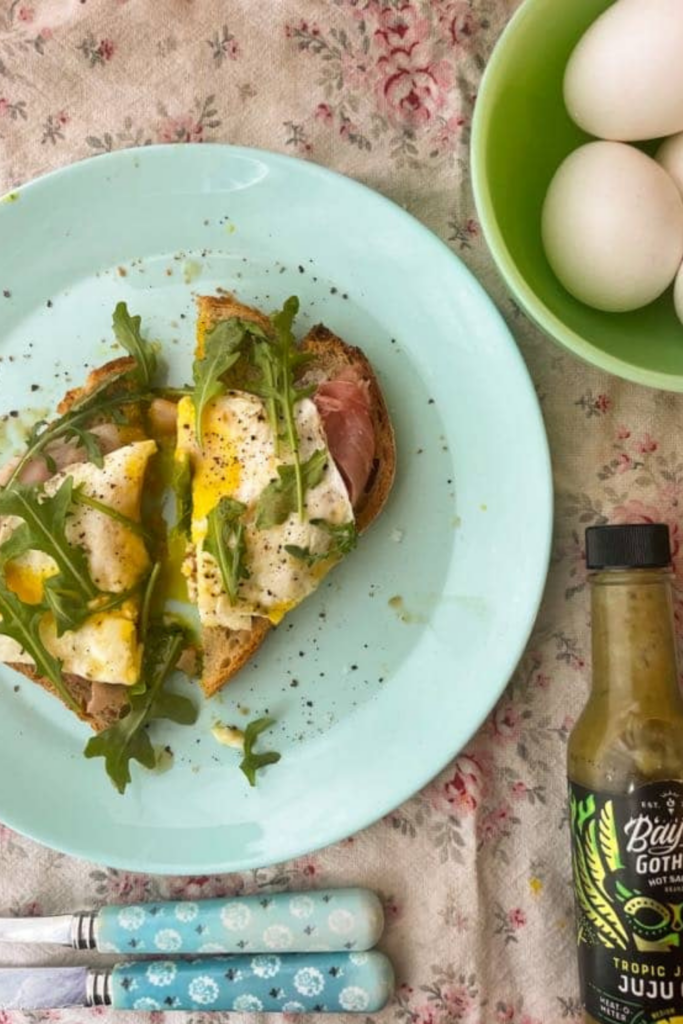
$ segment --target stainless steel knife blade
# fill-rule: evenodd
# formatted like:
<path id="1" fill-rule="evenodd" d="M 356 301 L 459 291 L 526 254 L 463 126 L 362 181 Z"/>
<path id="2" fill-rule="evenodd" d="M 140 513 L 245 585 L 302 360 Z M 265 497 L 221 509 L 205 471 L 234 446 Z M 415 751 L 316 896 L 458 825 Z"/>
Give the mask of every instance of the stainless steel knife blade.
<path id="1" fill-rule="evenodd" d="M 0 1010 L 20 1010 L 53 1009 L 87 1005 L 88 967 L 73 967 L 35 968 L 0 968 Z"/>
<path id="2" fill-rule="evenodd" d="M 70 914 L 50 917 L 8 918 L 0 918 L 0 941 L 55 944 L 71 946 L 74 915 Z"/>

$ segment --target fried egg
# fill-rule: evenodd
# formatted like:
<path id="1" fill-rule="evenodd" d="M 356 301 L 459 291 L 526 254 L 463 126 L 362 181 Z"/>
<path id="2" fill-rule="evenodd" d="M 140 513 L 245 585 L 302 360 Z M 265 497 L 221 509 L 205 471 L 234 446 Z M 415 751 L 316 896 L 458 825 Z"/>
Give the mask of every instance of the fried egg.
<path id="1" fill-rule="evenodd" d="M 281 525 L 257 530 L 255 523 L 256 504 L 267 485 L 278 478 L 277 467 L 293 461 L 284 442 L 278 452 L 263 400 L 248 393 L 232 391 L 210 402 L 204 411 L 202 447 L 198 445 L 194 427 L 195 411 L 191 397 L 184 397 L 178 405 L 178 459 L 190 458 L 193 470 L 192 489 L 193 508 L 191 531 L 192 546 L 183 568 L 203 625 L 248 630 L 252 615 L 265 616 L 274 624 L 312 592 L 332 565 L 332 559 L 311 566 L 285 551 L 287 545 L 309 550 L 312 555 L 326 554 L 331 544 L 329 531 L 310 522 L 319 518 L 334 526 L 353 522 L 353 511 L 344 481 L 329 454 L 320 482 L 305 493 L 305 514 L 303 520 L 294 511 Z M 246 504 L 245 525 L 247 579 L 241 580 L 235 604 L 231 604 L 215 559 L 204 548 L 210 513 L 225 496 Z M 314 403 L 306 397 L 295 405 L 295 423 L 298 435 L 300 460 L 303 464 L 318 450 L 328 448 L 320 416 Z"/>
<path id="2" fill-rule="evenodd" d="M 44 615 L 40 625 L 41 638 L 47 650 L 62 661 L 63 670 L 93 681 L 134 685 L 139 678 L 142 650 L 137 634 L 138 600 L 132 597 L 116 609 L 91 615 L 78 630 L 68 631 L 58 638 L 51 614 Z M 93 581 L 101 591 L 121 593 L 132 589 L 150 569 L 150 560 L 142 537 L 123 522 L 89 506 L 75 505 L 66 525 L 67 540 L 84 549 Z M 67 476 L 88 496 L 135 522 L 139 522 L 143 481 L 149 459 L 156 450 L 156 442 L 148 440 L 127 445 L 104 456 L 102 468 L 90 463 L 78 463 L 50 478 L 45 485 L 46 494 L 55 494 Z M 37 604 L 42 600 L 44 581 L 57 572 L 56 563 L 44 552 L 30 551 L 6 564 L 5 573 L 7 584 L 25 604 Z M 0 634 L 0 661 L 30 664 L 31 660 L 13 639 Z M 14 516 L 0 517 L 0 544 L 7 540 L 23 520 Z"/>

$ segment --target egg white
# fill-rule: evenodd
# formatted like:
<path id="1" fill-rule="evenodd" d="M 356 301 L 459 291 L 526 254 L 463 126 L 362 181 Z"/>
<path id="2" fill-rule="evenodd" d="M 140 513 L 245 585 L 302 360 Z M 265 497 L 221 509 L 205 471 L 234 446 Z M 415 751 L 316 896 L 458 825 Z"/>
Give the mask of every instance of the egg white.
<path id="1" fill-rule="evenodd" d="M 315 589 L 333 563 L 332 559 L 310 567 L 284 550 L 286 545 L 295 545 L 321 555 L 330 549 L 330 532 L 312 524 L 311 519 L 323 519 L 336 526 L 354 521 L 354 516 L 346 487 L 333 460 L 329 457 L 320 483 L 306 492 L 304 520 L 293 512 L 282 525 L 260 530 L 254 525 L 256 503 L 266 486 L 277 477 L 277 466 L 293 461 L 284 442 L 278 452 L 262 399 L 243 392 L 230 392 L 210 402 L 204 413 L 202 448 L 197 443 L 194 428 L 194 404 L 189 397 L 179 402 L 177 458 L 190 457 L 193 468 L 192 548 L 185 563 L 191 597 L 196 601 L 202 625 L 238 629 L 249 628 L 252 615 L 267 617 L 274 623 Z M 250 577 L 240 583 L 237 601 L 232 606 L 214 558 L 204 550 L 208 515 L 224 496 L 245 503 L 246 564 Z M 318 409 L 310 399 L 303 399 L 294 407 L 301 462 L 305 462 L 318 450 L 328 448 Z"/>
<path id="2" fill-rule="evenodd" d="M 79 629 L 57 637 L 52 616 L 46 613 L 41 623 L 41 638 L 48 651 L 62 661 L 63 670 L 93 681 L 134 685 L 139 678 L 142 649 L 137 636 L 138 600 L 130 599 L 115 610 L 90 616 Z M 119 593 L 134 587 L 151 566 L 143 539 L 124 524 L 97 510 L 86 506 L 75 506 L 66 524 L 67 539 L 85 550 L 92 579 L 100 590 Z M 105 456 L 102 467 L 80 462 L 46 481 L 45 491 L 53 495 L 68 476 L 88 495 L 134 521 L 139 521 L 143 481 L 149 459 L 156 450 L 156 442 L 149 440 L 127 445 Z M 8 564 L 6 574 L 8 584 L 26 603 L 39 603 L 44 581 L 58 570 L 54 561 L 42 552 L 30 551 Z M 12 638 L 0 634 L 0 661 L 31 664 L 31 659 Z M 17 516 L 0 516 L 0 545 L 10 536 L 22 521 Z"/>

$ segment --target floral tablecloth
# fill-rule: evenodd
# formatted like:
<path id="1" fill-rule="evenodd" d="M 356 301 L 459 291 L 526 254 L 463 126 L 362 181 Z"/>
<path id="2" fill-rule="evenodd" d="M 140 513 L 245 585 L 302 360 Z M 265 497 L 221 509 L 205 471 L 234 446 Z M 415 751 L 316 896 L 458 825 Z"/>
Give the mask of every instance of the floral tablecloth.
<path id="1" fill-rule="evenodd" d="M 554 347 L 521 315 L 502 287 L 482 239 L 468 179 L 468 147 L 472 114 L 482 70 L 515 0 L 89 0 L 0 0 L 0 192 L 51 169 L 110 149 L 160 142 L 228 142 L 259 146 L 316 161 L 355 177 L 399 202 L 437 233 L 477 274 L 505 316 L 523 351 L 542 404 L 554 457 L 557 502 L 556 535 L 549 583 L 534 637 L 503 699 L 465 751 L 425 791 L 366 832 L 323 852 L 284 865 L 238 876 L 166 878 L 129 874 L 70 859 L 0 828 L 0 913 L 54 913 L 111 902 L 173 896 L 199 897 L 272 888 L 364 883 L 382 893 L 389 921 L 383 945 L 395 962 L 399 984 L 397 999 L 377 1019 L 443 1024 L 451 1022 L 541 1024 L 579 1018 L 565 806 L 564 761 L 567 735 L 588 690 L 587 601 L 582 564 L 582 530 L 603 519 L 669 522 L 678 556 L 683 460 L 678 456 L 680 398 L 627 385 L 577 363 Z M 0 1021 L 57 1020 L 72 1024 L 86 1020 L 87 1011 L 57 1011 L 47 1014 L 0 1014 Z M 46 951 L 0 949 L 0 964 L 46 960 Z"/>

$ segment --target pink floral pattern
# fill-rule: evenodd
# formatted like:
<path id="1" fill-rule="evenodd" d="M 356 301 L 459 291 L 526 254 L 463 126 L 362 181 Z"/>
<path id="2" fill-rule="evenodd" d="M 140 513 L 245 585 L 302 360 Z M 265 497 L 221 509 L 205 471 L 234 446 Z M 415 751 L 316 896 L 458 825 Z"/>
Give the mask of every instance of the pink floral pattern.
<path id="1" fill-rule="evenodd" d="M 116 50 L 116 45 L 112 39 L 108 38 L 98 39 L 90 32 L 81 42 L 77 48 L 88 62 L 90 67 L 93 68 L 99 65 L 104 65 L 112 59 Z"/>
<path id="2" fill-rule="evenodd" d="M 161 118 L 155 126 L 156 141 L 163 143 L 192 142 L 204 142 L 206 137 L 205 133 L 221 126 L 221 121 L 217 117 L 217 111 L 214 106 L 216 97 L 211 95 L 202 100 L 196 99 L 193 104 L 191 111 L 178 114 L 170 114 L 165 104 L 161 103 L 157 107 Z"/>
<path id="3" fill-rule="evenodd" d="M 151 144 L 228 142 L 259 146 L 318 161 L 373 185 L 426 221 L 476 272 L 510 323 L 533 376 L 549 428 L 556 474 L 556 532 L 550 580 L 533 638 L 503 698 L 471 742 L 426 789 L 361 835 L 293 863 L 235 875 L 163 878 L 110 870 L 49 852 L 0 825 L 0 913 L 52 913 L 110 902 L 129 903 L 159 897 L 192 899 L 349 883 L 373 886 L 384 899 L 387 923 L 383 946 L 396 961 L 399 985 L 395 1002 L 378 1020 L 412 1024 L 550 1024 L 581 1019 L 571 937 L 572 921 L 564 771 L 567 738 L 588 691 L 589 652 L 583 530 L 594 522 L 663 520 L 671 526 L 677 570 L 682 571 L 683 456 L 679 455 L 680 398 L 621 383 L 574 361 L 539 334 L 511 301 L 492 266 L 472 201 L 467 160 L 472 114 L 483 67 L 517 0 L 264 0 L 256 17 L 253 1 L 182 3 L 177 0 L 8 0 L 0 6 L 0 192 L 60 165 L 111 149 Z M 63 1009 L 40 1018 L 80 1024 L 84 1014 Z M 196 1015 L 185 1024 L 221 1024 L 226 1015 Z M 110 1024 L 137 1024 L 137 1019 L 101 1011 Z M 151 1024 L 174 1024 L 178 1015 L 150 1014 Z M 22 1024 L 17 1015 L 0 1014 L 0 1024 Z M 683 643 L 683 598 L 675 609 Z"/>
<path id="4" fill-rule="evenodd" d="M 417 3 L 412 0 L 350 2 L 338 0 L 334 4 L 348 19 L 348 26 L 333 24 L 326 26 L 306 19 L 286 23 L 285 37 L 316 63 L 324 100 L 311 111 L 302 128 L 315 119 L 349 144 L 363 151 L 388 150 L 399 166 L 451 163 L 467 140 L 473 95 L 455 88 L 458 72 L 457 57 L 473 44 L 476 34 L 488 22 L 475 14 L 469 3 Z"/>

